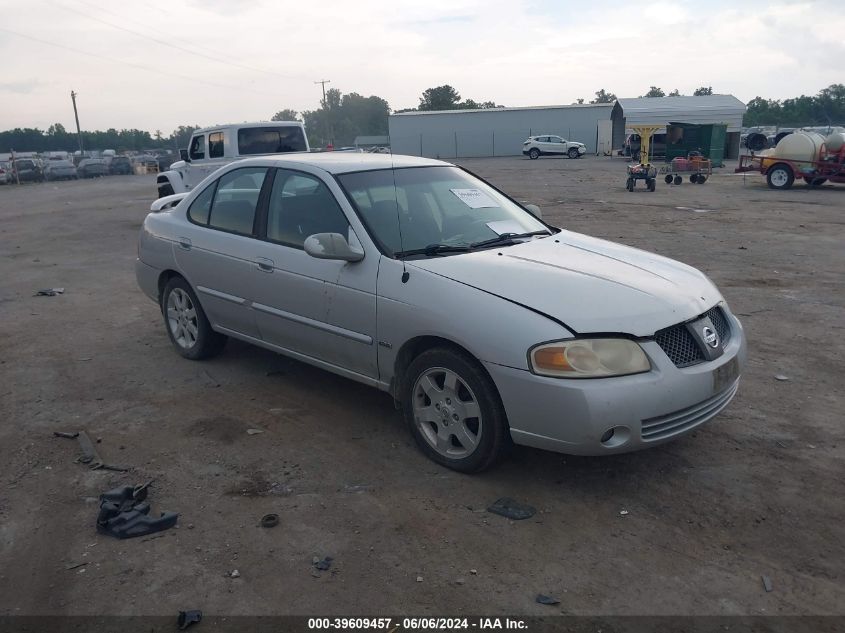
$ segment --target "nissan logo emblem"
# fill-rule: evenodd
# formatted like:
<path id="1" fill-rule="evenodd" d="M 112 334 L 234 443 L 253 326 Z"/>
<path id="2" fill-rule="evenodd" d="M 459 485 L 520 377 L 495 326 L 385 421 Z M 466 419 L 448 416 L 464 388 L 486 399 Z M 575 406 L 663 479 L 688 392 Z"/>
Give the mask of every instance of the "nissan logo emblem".
<path id="1" fill-rule="evenodd" d="M 717 334 L 709 327 L 705 326 L 702 330 L 702 335 L 704 340 L 706 344 L 713 348 L 717 348 L 719 344 L 719 338 Z"/>

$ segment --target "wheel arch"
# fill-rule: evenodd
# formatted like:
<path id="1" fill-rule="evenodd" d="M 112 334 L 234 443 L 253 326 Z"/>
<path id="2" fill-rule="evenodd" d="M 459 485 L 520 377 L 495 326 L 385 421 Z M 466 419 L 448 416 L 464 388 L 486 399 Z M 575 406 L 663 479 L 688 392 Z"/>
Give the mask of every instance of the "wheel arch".
<path id="1" fill-rule="evenodd" d="M 165 184 L 169 184 L 173 190 L 174 193 L 183 193 L 187 191 L 187 189 L 180 173 L 174 170 L 169 170 L 158 174 L 157 175 L 156 180 L 157 188 Z"/>
<path id="2" fill-rule="evenodd" d="M 157 284 L 158 292 L 158 303 L 161 305 L 162 296 L 165 288 L 171 279 L 178 277 L 182 278 L 193 288 L 189 281 L 179 272 L 173 269 L 166 269 L 161 272 L 158 278 Z"/>
<path id="3" fill-rule="evenodd" d="M 463 346 L 449 339 L 434 335 L 421 335 L 410 339 L 403 344 L 396 355 L 394 362 L 393 373 L 390 385 L 390 392 L 396 401 L 402 401 L 402 389 L 406 373 L 412 361 L 425 351 L 436 348 L 447 348 L 464 355 L 476 363 L 488 377 L 495 384 L 483 364 L 473 353 Z"/>

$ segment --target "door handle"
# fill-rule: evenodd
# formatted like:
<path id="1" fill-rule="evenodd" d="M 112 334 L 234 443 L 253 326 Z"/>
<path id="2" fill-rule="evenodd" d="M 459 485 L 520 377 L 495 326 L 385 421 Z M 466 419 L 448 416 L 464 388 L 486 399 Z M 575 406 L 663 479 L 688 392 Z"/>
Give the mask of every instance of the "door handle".
<path id="1" fill-rule="evenodd" d="M 255 262 L 259 270 L 263 272 L 272 273 L 274 269 L 274 263 L 272 259 L 261 257 L 257 257 Z"/>
<path id="2" fill-rule="evenodd" d="M 177 240 L 179 247 L 185 250 L 190 250 L 192 246 L 191 238 L 183 237 L 178 237 Z"/>

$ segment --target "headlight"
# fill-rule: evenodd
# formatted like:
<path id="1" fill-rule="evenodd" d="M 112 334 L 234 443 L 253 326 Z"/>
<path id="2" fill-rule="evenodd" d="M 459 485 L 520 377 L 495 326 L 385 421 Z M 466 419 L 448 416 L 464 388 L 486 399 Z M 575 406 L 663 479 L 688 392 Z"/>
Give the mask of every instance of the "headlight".
<path id="1" fill-rule="evenodd" d="M 531 368 L 534 373 L 546 376 L 572 378 L 588 378 L 629 375 L 648 371 L 650 367 L 649 360 L 639 345 L 631 340 L 618 338 L 606 338 L 604 339 L 578 339 L 542 344 L 531 349 L 529 355 Z"/>

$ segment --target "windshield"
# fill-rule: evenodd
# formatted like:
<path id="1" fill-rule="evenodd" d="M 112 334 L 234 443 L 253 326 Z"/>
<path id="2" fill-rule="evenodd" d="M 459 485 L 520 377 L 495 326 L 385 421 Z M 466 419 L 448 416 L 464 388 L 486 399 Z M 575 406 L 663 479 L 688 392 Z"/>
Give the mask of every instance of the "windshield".
<path id="1" fill-rule="evenodd" d="M 389 255 L 436 245 L 467 246 L 495 238 L 503 234 L 520 234 L 547 230 L 546 226 L 529 213 L 479 179 L 455 167 L 444 166 L 382 170 L 344 174 L 338 178 L 371 234 Z"/>

